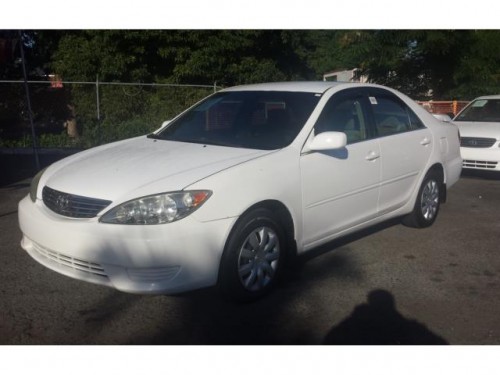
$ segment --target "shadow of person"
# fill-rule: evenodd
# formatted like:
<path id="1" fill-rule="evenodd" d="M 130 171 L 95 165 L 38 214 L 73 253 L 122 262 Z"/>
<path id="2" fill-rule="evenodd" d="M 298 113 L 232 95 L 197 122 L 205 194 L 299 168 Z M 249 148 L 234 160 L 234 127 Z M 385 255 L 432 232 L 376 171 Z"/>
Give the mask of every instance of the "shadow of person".
<path id="1" fill-rule="evenodd" d="M 373 290 L 368 295 L 368 302 L 357 306 L 351 315 L 336 326 L 333 327 L 324 339 L 324 344 L 335 345 L 440 345 L 449 344 L 445 340 L 432 332 L 424 325 L 415 320 L 409 320 L 405 318 L 396 310 L 393 296 L 388 292 L 384 290 Z"/>

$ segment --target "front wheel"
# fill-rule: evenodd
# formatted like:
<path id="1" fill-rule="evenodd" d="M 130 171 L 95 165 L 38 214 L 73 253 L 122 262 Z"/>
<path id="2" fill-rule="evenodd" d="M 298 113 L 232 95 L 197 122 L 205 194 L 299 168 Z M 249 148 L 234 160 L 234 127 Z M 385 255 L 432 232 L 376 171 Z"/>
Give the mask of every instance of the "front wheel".
<path id="1" fill-rule="evenodd" d="M 441 200 L 441 193 L 440 189 L 443 187 L 442 180 L 439 174 L 431 171 L 425 177 L 419 190 L 413 211 L 403 219 L 403 224 L 411 227 L 422 228 L 431 226 L 435 221 L 439 211 Z"/>
<path id="2" fill-rule="evenodd" d="M 250 301 L 258 298 L 269 292 L 275 284 L 281 270 L 285 253 L 285 239 L 283 229 L 271 211 L 264 209 L 257 209 L 243 216 L 237 223 L 230 235 L 221 261 L 218 285 L 222 292 L 231 299 L 243 301 Z"/>

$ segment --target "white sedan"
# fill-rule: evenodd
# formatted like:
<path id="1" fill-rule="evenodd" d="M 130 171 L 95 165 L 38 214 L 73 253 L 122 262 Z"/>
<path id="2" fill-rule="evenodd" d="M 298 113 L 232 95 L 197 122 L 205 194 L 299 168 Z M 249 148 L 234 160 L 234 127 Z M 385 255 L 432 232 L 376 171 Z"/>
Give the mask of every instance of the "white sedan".
<path id="1" fill-rule="evenodd" d="M 477 98 L 470 103 L 454 118 L 453 122 L 458 126 L 461 136 L 461 153 L 463 160 L 463 168 L 469 169 L 484 170 L 500 172 L 500 95 L 493 96 L 485 96 Z"/>
<path id="2" fill-rule="evenodd" d="M 416 227 L 429 227 L 435 220 L 448 188 L 459 179 L 462 164 L 457 127 L 439 121 L 403 94 L 378 85 L 328 82 L 292 82 L 251 85 L 231 88 L 215 93 L 178 116 L 153 134 L 106 145 L 85 151 L 53 164 L 33 179 L 30 194 L 19 203 L 19 221 L 23 236 L 21 245 L 33 258 L 48 268 L 71 277 L 133 293 L 148 294 L 176 293 L 216 285 L 228 296 L 245 300 L 257 298 L 269 291 L 290 259 L 336 238 L 395 217 L 402 217 L 405 224 Z"/>

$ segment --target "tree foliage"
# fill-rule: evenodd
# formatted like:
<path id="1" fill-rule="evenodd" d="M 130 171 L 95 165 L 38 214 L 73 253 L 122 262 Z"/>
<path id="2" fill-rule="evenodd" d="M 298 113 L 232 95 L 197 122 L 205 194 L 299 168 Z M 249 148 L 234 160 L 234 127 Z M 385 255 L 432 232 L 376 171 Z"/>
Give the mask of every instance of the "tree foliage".
<path id="1" fill-rule="evenodd" d="M 253 30 L 220 30 L 206 31 L 202 30 L 128 31 L 111 30 L 101 31 L 86 31 L 72 32 L 60 39 L 58 47 L 52 56 L 52 69 L 70 80 L 94 80 L 98 74 L 101 80 L 117 80 L 134 82 L 157 81 L 165 81 L 176 83 L 212 84 L 217 82 L 225 86 L 252 82 L 300 78 L 307 74 L 307 66 L 295 50 L 299 47 L 298 34 L 292 31 Z"/>
<path id="2" fill-rule="evenodd" d="M 210 85 L 215 82 L 223 86 L 266 81 L 321 79 L 323 73 L 333 70 L 359 68 L 373 81 L 395 87 L 411 95 L 426 96 L 431 89 L 434 97 L 450 96 L 471 97 L 479 93 L 499 92 L 500 58 L 500 30 L 70 30 L 24 31 L 27 58 L 31 75 L 42 72 L 59 74 L 67 81 L 94 81 L 98 75 L 101 81 L 193 83 Z M 0 76 L 6 79 L 20 78 L 17 55 L 8 62 L 1 62 Z M 18 33 L 14 31 L 1 31 L 0 40 L 16 41 Z"/>
<path id="3" fill-rule="evenodd" d="M 500 31 L 444 30 L 381 30 L 379 31 L 346 31 L 340 38 L 341 53 L 350 65 L 359 67 L 372 81 L 390 86 L 400 90 L 416 99 L 425 98 L 445 99 L 446 98 L 471 99 L 476 96 L 500 92 L 500 82 L 499 78 L 500 66 Z"/>

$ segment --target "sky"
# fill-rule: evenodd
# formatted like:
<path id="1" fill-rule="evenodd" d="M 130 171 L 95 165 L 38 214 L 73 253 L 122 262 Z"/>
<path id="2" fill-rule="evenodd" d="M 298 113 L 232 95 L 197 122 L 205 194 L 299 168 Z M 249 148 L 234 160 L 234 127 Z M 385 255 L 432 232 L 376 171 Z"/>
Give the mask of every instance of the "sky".
<path id="1" fill-rule="evenodd" d="M 458 29 L 498 29 L 500 25 L 498 18 L 500 7 L 500 1 L 488 0 L 477 0 L 473 2 L 459 2 L 455 0 L 363 0 L 349 1 L 327 0 L 188 0 L 177 1 L 143 0 L 138 1 L 124 0 L 77 0 L 69 2 L 65 0 L 25 0 L 21 2 L 4 2 L 0 16 L 0 29 L 68 29 L 107 28 L 120 29 L 126 28 L 141 29 L 272 29 L 385 29 L 389 28 L 402 29 Z"/>

